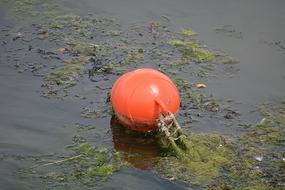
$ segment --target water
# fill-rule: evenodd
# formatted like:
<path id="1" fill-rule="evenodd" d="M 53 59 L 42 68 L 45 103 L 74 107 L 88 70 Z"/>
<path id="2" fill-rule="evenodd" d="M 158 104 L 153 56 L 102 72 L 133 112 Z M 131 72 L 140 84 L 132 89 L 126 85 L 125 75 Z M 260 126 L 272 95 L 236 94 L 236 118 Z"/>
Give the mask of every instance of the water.
<path id="1" fill-rule="evenodd" d="M 238 59 L 240 62 L 236 69 L 238 73 L 236 76 L 225 78 L 218 75 L 215 80 L 204 80 L 208 87 L 206 90 L 220 100 L 230 99 L 243 104 L 235 106 L 243 113 L 241 118 L 253 122 L 257 122 L 256 116 L 252 115 L 252 111 L 258 105 L 268 101 L 277 101 L 284 98 L 285 86 L 285 48 L 285 39 L 284 35 L 285 31 L 284 18 L 285 18 L 284 1 L 278 0 L 271 2 L 264 0 L 245 1 L 223 0 L 213 1 L 201 0 L 183 0 L 173 1 L 157 0 L 153 1 L 149 0 L 143 1 L 122 0 L 122 1 L 111 0 L 99 1 L 86 0 L 79 2 L 63 1 L 63 4 L 73 9 L 79 14 L 94 13 L 98 13 L 107 17 L 112 17 L 126 25 L 137 22 L 149 22 L 155 20 L 165 20 L 164 15 L 168 18 L 174 29 L 179 30 L 182 28 L 190 28 L 199 34 L 199 38 L 212 49 L 220 50 L 233 57 Z M 233 32 L 226 31 L 220 32 L 215 29 L 225 28 Z M 193 129 L 199 128 L 199 126 L 194 126 Z M 278 45 L 279 41 L 282 46 Z"/>
<path id="2" fill-rule="evenodd" d="M 271 2 L 265 0 L 243 1 L 236 1 L 220 0 L 216 1 L 198 0 L 194 0 L 190 1 L 186 0 L 170 1 L 160 0 L 150 1 L 152 0 L 140 1 L 125 0 L 119 1 L 113 0 L 97 1 L 85 0 L 78 2 L 63 1 L 65 5 L 75 9 L 79 14 L 90 13 L 95 13 L 115 18 L 121 22 L 127 24 L 138 22 L 147 22 L 160 19 L 164 16 L 168 17 L 173 25 L 178 29 L 183 28 L 191 28 L 200 35 L 200 39 L 211 48 L 221 50 L 232 56 L 240 60 L 238 77 L 225 80 L 223 78 L 212 81 L 208 81 L 210 90 L 214 95 L 218 97 L 237 100 L 242 102 L 246 105 L 255 105 L 269 99 L 282 98 L 285 90 L 285 83 L 284 49 L 269 43 L 281 42 L 284 48 L 285 39 L 284 35 L 285 31 L 285 27 L 284 23 L 285 13 L 284 8 L 285 4 L 282 0 Z M 227 33 L 218 33 L 215 29 L 220 28 L 229 24 L 234 31 L 241 32 L 242 39 L 228 36 Z"/>
<path id="3" fill-rule="evenodd" d="M 98 188 L 102 190 L 119 189 L 129 190 L 136 189 L 140 190 L 147 189 L 166 190 L 177 189 L 175 190 L 185 189 L 184 185 L 179 184 L 175 184 L 167 180 L 163 179 L 156 175 L 147 171 L 135 169 L 125 169 L 114 175 L 100 188 Z"/>
<path id="4" fill-rule="evenodd" d="M 284 98 L 285 90 L 285 27 L 284 23 L 285 17 L 285 2 L 281 0 L 270 1 L 262 0 L 243 1 L 227 0 L 208 1 L 204 0 L 179 0 L 175 1 L 165 0 L 147 0 L 143 1 L 135 0 L 84 0 L 80 1 L 68 0 L 61 0 L 62 4 L 78 14 L 85 15 L 90 12 L 105 17 L 113 17 L 125 26 L 134 23 L 169 19 L 171 25 L 178 31 L 181 27 L 190 28 L 199 34 L 199 38 L 212 49 L 221 50 L 240 61 L 235 67 L 238 71 L 231 77 L 218 76 L 214 79 L 202 81 L 207 84 L 207 91 L 220 100 L 230 99 L 241 103 L 236 105 L 236 109 L 241 113 L 241 119 L 250 122 L 256 122 L 260 119 L 251 112 L 255 106 L 267 101 L 278 101 Z M 80 121 L 81 102 L 75 98 L 67 100 L 46 99 L 41 97 L 39 90 L 42 79 L 27 73 L 17 73 L 13 66 L 4 62 L 4 49 L 2 44 L 0 51 L 0 155 L 30 155 L 53 154 L 57 153 L 64 154 L 64 148 L 71 143 L 75 132 L 74 127 L 66 127 Z M 117 188 L 124 189 L 130 189 L 135 186 L 142 189 L 178 189 L 183 187 L 164 180 L 149 172 L 137 170 L 128 170 L 114 175 L 105 185 L 105 189 Z M 0 159 L 0 189 L 30 189 L 30 182 L 23 180 L 15 175 L 16 171 L 21 168 L 27 162 L 10 159 Z M 113 136 L 121 136 L 121 131 L 110 133 L 110 116 L 96 120 L 96 125 L 102 127 L 95 133 L 88 134 L 86 138 L 95 144 L 104 144 L 108 146 L 113 146 Z M 220 132 L 225 130 L 216 124 L 200 129 L 201 123 L 193 123 L 192 130 L 211 131 Z M 159 155 L 158 148 L 146 152 L 135 144 L 139 152 L 154 158 Z M 1 6 L 0 17 L 1 29 L 8 25 L 15 27 L 10 22 L 4 19 L 4 12 Z M 130 138 L 128 142 L 123 142 L 123 151 L 131 153 Z M 149 168 L 145 164 L 136 161 L 142 158 L 137 158 L 134 162 L 138 168 Z M 227 129 L 227 133 L 233 133 L 237 131 L 234 125 L 232 130 Z M 211 120 L 204 123 L 209 126 Z"/>

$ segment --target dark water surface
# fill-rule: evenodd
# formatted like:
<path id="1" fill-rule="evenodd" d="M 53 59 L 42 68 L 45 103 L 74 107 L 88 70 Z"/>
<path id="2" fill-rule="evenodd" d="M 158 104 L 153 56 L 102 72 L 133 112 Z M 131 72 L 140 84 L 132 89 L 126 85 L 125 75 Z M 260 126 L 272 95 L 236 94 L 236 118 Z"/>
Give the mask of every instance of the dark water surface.
<path id="1" fill-rule="evenodd" d="M 192 29 L 199 34 L 199 38 L 212 49 L 221 50 L 240 61 L 236 68 L 236 74 L 231 77 L 218 76 L 214 79 L 204 81 L 207 85 L 207 91 L 220 100 L 230 99 L 241 103 L 236 105 L 236 109 L 242 114 L 241 118 L 248 122 L 256 122 L 260 119 L 251 112 L 255 106 L 267 101 L 277 101 L 284 98 L 285 92 L 285 1 L 281 0 L 270 1 L 266 0 L 219 0 L 215 1 L 205 0 L 178 0 L 174 1 L 166 0 L 85 0 L 78 1 L 71 0 L 62 0 L 61 3 L 77 13 L 83 15 L 94 13 L 98 15 L 115 18 L 125 25 L 138 22 L 148 22 L 154 20 L 169 19 L 174 28 L 178 30 L 183 27 Z M 40 96 L 39 90 L 42 79 L 26 73 L 18 73 L 12 66 L 4 62 L 3 56 L 4 48 L 0 45 L 0 154 L 4 157 L 8 155 L 36 155 L 62 153 L 65 147 L 71 143 L 74 135 L 74 128 L 68 128 L 64 127 L 80 121 L 80 112 L 81 106 L 76 99 L 63 100 L 47 99 Z M 184 187 L 169 182 L 151 173 L 138 170 L 125 170 L 113 176 L 106 184 L 103 189 L 183 189 Z M 4 159 L 0 159 L 0 189 L 6 190 L 15 189 L 31 189 L 31 182 L 25 181 L 15 176 L 15 172 L 23 166 L 24 162 L 12 159 Z M 92 141 L 112 147 L 112 134 L 108 133 L 110 129 L 110 116 L 97 121 L 96 125 L 100 125 L 99 137 Z M 3 6 L 0 10 L 0 22 L 1 28 L 8 24 L 3 19 Z M 208 132 L 225 130 L 209 126 L 201 129 Z M 199 132 L 199 124 L 194 124 L 192 129 Z M 235 133 L 235 128 L 224 133 Z M 156 155 L 155 149 L 151 154 Z M 92 133 L 88 139 L 92 139 Z"/>
<path id="2" fill-rule="evenodd" d="M 277 98 L 283 98 L 285 90 L 285 54 L 284 44 L 285 38 L 285 26 L 284 22 L 285 16 L 285 2 L 281 0 L 272 1 L 260 0 L 247 1 L 221 0 L 214 1 L 204 0 L 179 0 L 175 1 L 161 0 L 149 0 L 143 1 L 123 0 L 119 1 L 113 0 L 107 0 L 101 1 L 97 0 L 85 0 L 72 2 L 69 1 L 63 1 L 65 5 L 73 8 L 81 14 L 92 13 L 100 14 L 118 19 L 122 23 L 128 24 L 136 22 L 146 22 L 160 19 L 165 15 L 178 30 L 183 27 L 192 29 L 200 35 L 200 39 L 211 48 L 221 50 L 232 56 L 240 60 L 239 71 L 238 77 L 226 80 L 219 78 L 213 81 L 208 81 L 211 92 L 218 97 L 229 99 L 234 99 L 242 102 L 246 105 L 255 105 L 261 102 Z M 228 31 L 218 32 L 220 28 L 225 28 L 229 30 L 235 30 L 232 34 Z M 283 48 L 275 44 L 280 42 Z"/>
<path id="3" fill-rule="evenodd" d="M 239 65 L 234 69 L 238 74 L 231 77 L 226 77 L 218 76 L 214 79 L 204 79 L 208 86 L 207 90 L 217 98 L 222 100 L 231 99 L 242 104 L 235 107 L 244 114 L 240 118 L 252 122 L 257 122 L 256 116 L 251 113 L 255 106 L 268 101 L 277 101 L 284 98 L 285 90 L 285 27 L 284 21 L 285 17 L 285 2 L 281 0 L 272 1 L 260 0 L 247 1 L 223 0 L 212 1 L 204 0 L 179 0 L 175 1 L 161 0 L 148 0 L 144 1 L 122 0 L 121 1 L 111 0 L 98 1 L 87 0 L 81 1 L 62 1 L 64 5 L 70 7 L 79 14 L 96 13 L 107 17 L 111 17 L 126 25 L 137 22 L 149 22 L 155 20 L 165 20 L 165 16 L 177 31 L 183 28 L 190 28 L 199 34 L 199 38 L 210 48 L 216 50 L 220 50 L 240 61 Z M 192 129 L 199 131 L 199 126 L 194 125 Z M 208 129 L 203 130 L 209 132 L 214 129 Z"/>

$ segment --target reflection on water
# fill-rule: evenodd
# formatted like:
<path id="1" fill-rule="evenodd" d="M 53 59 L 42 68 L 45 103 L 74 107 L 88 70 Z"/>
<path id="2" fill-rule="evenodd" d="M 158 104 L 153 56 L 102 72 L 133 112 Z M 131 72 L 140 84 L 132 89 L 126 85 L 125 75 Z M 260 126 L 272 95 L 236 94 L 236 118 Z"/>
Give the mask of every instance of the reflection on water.
<path id="1" fill-rule="evenodd" d="M 119 124 L 116 118 L 112 116 L 111 123 L 111 127 L 114 146 L 115 150 L 122 152 L 126 161 L 130 162 L 134 167 L 141 169 L 151 169 L 159 159 L 161 152 L 160 146 L 157 140 L 153 135 L 141 133 L 127 128 Z"/>

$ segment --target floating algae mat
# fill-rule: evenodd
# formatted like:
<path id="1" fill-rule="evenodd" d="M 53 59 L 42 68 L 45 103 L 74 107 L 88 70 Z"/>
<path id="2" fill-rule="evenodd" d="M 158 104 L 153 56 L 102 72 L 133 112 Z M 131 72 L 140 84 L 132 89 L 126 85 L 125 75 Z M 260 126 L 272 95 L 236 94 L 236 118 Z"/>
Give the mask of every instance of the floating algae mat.
<path id="1" fill-rule="evenodd" d="M 160 163 L 157 167 L 158 171 L 167 177 L 173 180 L 181 180 L 193 184 L 205 184 L 213 178 L 218 176 L 220 171 L 222 167 L 231 164 L 234 158 L 233 144 L 228 140 L 224 137 L 219 135 L 212 135 L 189 133 L 183 132 L 178 123 L 176 119 L 173 120 L 175 121 L 167 126 L 166 133 L 163 129 L 158 133 L 158 137 L 167 154 L 174 156 L 172 157 L 164 157 Z"/>
<path id="2" fill-rule="evenodd" d="M 155 138 L 161 145 L 162 154 L 152 169 L 161 175 L 171 180 L 183 181 L 190 186 L 211 189 L 284 189 L 285 163 L 284 141 L 285 135 L 285 103 L 281 106 L 272 108 L 269 113 L 268 108 L 259 107 L 264 117 L 257 125 L 250 128 L 248 133 L 241 137 L 233 139 L 217 134 L 204 134 L 184 132 L 176 127 L 170 126 L 169 131 L 172 135 L 168 136 L 163 132 L 154 133 Z M 133 166 L 124 160 L 124 156 L 119 152 L 110 149 L 94 147 L 86 143 L 83 143 L 73 149 L 74 155 L 50 162 L 44 163 L 38 159 L 39 164 L 35 165 L 32 169 L 33 175 L 38 174 L 37 176 L 46 183 L 51 183 L 55 185 L 54 187 L 70 185 L 76 185 L 82 187 L 92 187 L 100 185 L 111 175 L 115 172 L 123 168 Z M 45 173 L 41 170 L 44 169 Z"/>
<path id="3" fill-rule="evenodd" d="M 49 184 L 48 187 L 52 189 L 57 188 L 61 186 L 69 188 L 86 188 L 91 187 L 98 186 L 107 179 L 107 177 L 111 175 L 115 172 L 123 168 L 129 167 L 130 165 L 122 159 L 122 157 L 120 153 L 114 150 L 105 148 L 93 147 L 87 143 L 82 143 L 77 147 L 73 148 L 74 156 L 64 157 L 64 158 L 49 162 L 43 164 L 40 160 L 40 163 L 34 166 L 27 170 L 31 171 L 25 171 L 24 174 L 28 174 L 35 179 L 38 178 L 44 183 Z"/>
<path id="4" fill-rule="evenodd" d="M 174 180 L 181 180 L 190 184 L 207 187 L 209 189 L 284 189 L 285 185 L 285 154 L 284 149 L 285 127 L 285 105 L 283 102 L 282 106 L 273 108 L 270 113 L 264 107 L 260 110 L 263 114 L 264 118 L 255 126 L 250 129 L 249 133 L 239 138 L 234 139 L 230 139 L 220 135 L 206 134 L 197 134 L 193 133 L 187 134 L 181 134 L 181 138 L 173 139 L 174 143 L 162 136 L 162 143 L 173 157 L 164 157 L 156 167 L 157 171 L 168 178 Z"/>

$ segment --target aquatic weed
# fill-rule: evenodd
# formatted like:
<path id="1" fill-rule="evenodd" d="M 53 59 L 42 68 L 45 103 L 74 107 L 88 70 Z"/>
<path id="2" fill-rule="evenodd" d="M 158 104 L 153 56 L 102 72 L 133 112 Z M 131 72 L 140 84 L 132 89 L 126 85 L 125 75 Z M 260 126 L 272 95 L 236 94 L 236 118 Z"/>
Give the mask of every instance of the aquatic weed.
<path id="1" fill-rule="evenodd" d="M 200 93 L 196 90 L 195 89 L 193 85 L 191 84 L 186 80 L 181 78 L 177 78 L 174 82 L 179 90 L 182 101 L 190 102 L 188 101 L 190 100 L 192 104 L 192 107 L 197 107 L 201 109 L 205 109 L 213 112 L 217 112 L 221 110 L 221 108 L 220 103 L 215 100 L 214 98 L 210 97 L 206 97 L 204 94 Z"/>
<path id="2" fill-rule="evenodd" d="M 121 154 L 111 149 L 94 147 L 87 143 L 81 143 L 78 147 L 74 148 L 74 153 L 76 153 L 77 157 L 74 156 L 69 158 L 76 158 L 74 159 L 69 159 L 67 158 L 62 162 L 57 161 L 45 166 L 46 167 L 51 167 L 50 171 L 45 174 L 39 177 L 45 181 L 56 182 L 60 185 L 66 183 L 78 183 L 83 185 L 83 186 L 92 184 L 93 186 L 104 180 L 115 172 L 121 169 L 129 166 L 129 164 L 121 159 Z M 55 171 L 51 170 L 54 167 Z M 42 165 L 38 167 L 43 167 Z"/>
<path id="3" fill-rule="evenodd" d="M 193 36 L 198 34 L 193 31 L 192 30 L 183 28 L 184 29 L 181 29 L 180 33 L 185 36 Z"/>
<path id="4" fill-rule="evenodd" d="M 136 49 L 132 50 L 130 54 L 121 62 L 123 66 L 124 65 L 127 65 L 133 63 L 140 62 L 138 61 L 143 61 L 144 59 L 143 50 L 139 48 L 140 49 Z"/>
<path id="5" fill-rule="evenodd" d="M 203 184 L 208 183 L 212 180 L 219 175 L 219 171 L 224 167 L 232 163 L 234 156 L 234 152 L 226 142 L 225 138 L 218 135 L 202 134 L 198 134 L 192 133 L 188 136 L 186 141 L 187 145 L 187 149 L 181 154 L 184 156 L 172 157 L 164 157 L 158 165 L 157 169 L 160 173 L 168 177 L 184 181 L 188 183 L 195 184 Z"/>
<path id="6" fill-rule="evenodd" d="M 275 153 L 279 149 L 285 144 L 282 140 L 285 136 L 284 123 L 285 125 L 285 106 L 277 108 L 273 108 L 270 113 L 267 109 L 262 111 L 264 118 L 257 125 L 250 129 L 248 133 L 241 137 L 233 139 L 230 139 L 223 136 L 210 134 L 199 134 L 195 133 L 187 134 L 184 143 L 187 147 L 186 149 L 180 149 L 181 152 L 165 150 L 172 155 L 162 158 L 156 168 L 159 173 L 171 179 L 180 180 L 193 185 L 197 185 L 211 189 L 235 189 L 239 190 L 244 189 L 284 189 L 284 171 L 285 165 L 284 158 L 285 152 Z M 171 146 L 163 146 L 165 147 L 172 148 Z M 188 86 L 187 83 L 183 85 Z"/>
<path id="7" fill-rule="evenodd" d="M 168 43 L 173 46 L 178 47 L 184 57 L 189 59 L 193 61 L 200 62 L 208 62 L 213 61 L 215 57 L 215 53 L 212 52 L 201 47 L 201 45 L 195 41 L 188 41 L 176 39 L 168 41 L 170 42 Z"/>

